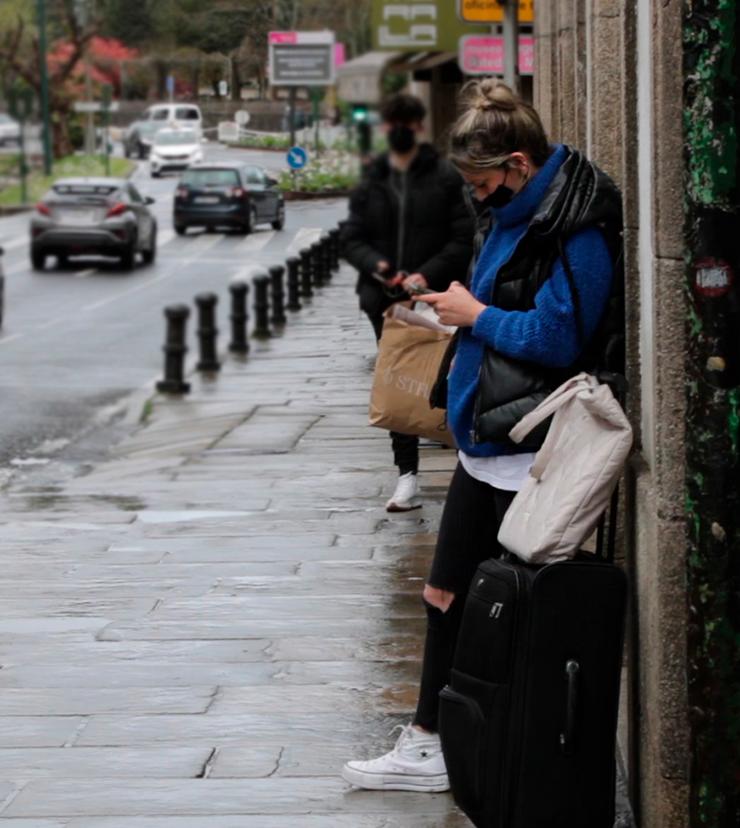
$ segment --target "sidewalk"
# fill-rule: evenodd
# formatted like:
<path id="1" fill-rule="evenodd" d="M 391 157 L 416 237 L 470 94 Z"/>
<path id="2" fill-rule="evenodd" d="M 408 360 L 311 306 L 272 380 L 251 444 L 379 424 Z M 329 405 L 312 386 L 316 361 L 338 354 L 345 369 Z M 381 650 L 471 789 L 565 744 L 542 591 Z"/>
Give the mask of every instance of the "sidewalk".
<path id="1" fill-rule="evenodd" d="M 388 731 L 409 719 L 414 705 L 424 622 L 420 597 L 454 453 L 434 447 L 422 451 L 423 510 L 388 516 L 382 504 L 395 479 L 388 436 L 365 425 L 374 342 L 369 324 L 358 315 L 351 271 L 345 269 L 299 313 L 292 316 L 283 336 L 255 346 L 246 363 L 229 358 L 215 380 L 193 379 L 193 392 L 183 400 L 157 398 L 147 423 L 90 474 L 38 489 L 16 486 L 3 497 L 0 599 L 0 828 L 461 828 L 467 824 L 447 794 L 371 793 L 351 790 L 337 774 L 346 758 L 369 756 L 393 743 Z"/>

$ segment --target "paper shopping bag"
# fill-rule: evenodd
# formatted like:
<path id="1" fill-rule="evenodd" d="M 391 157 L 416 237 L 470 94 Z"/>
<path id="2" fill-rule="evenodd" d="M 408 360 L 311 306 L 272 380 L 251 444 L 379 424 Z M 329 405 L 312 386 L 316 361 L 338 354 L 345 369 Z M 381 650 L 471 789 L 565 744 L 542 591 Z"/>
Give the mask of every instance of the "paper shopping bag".
<path id="1" fill-rule="evenodd" d="M 430 408 L 429 395 L 437 376 L 440 364 L 454 331 L 397 303 L 386 312 L 375 369 L 371 395 L 369 417 L 371 425 L 397 432 L 425 437 L 454 446 L 454 440 L 446 424 L 446 411 Z"/>

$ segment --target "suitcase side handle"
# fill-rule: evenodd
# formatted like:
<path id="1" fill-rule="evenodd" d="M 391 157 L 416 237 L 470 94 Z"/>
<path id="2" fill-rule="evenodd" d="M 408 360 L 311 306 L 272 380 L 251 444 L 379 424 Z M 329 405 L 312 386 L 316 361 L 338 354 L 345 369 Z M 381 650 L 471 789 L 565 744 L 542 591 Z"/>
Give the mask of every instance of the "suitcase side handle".
<path id="1" fill-rule="evenodd" d="M 566 662 L 565 669 L 567 684 L 567 691 L 564 729 L 560 736 L 561 749 L 564 755 L 569 756 L 574 753 L 576 716 L 578 700 L 578 689 L 580 666 L 577 661 L 571 659 Z"/>

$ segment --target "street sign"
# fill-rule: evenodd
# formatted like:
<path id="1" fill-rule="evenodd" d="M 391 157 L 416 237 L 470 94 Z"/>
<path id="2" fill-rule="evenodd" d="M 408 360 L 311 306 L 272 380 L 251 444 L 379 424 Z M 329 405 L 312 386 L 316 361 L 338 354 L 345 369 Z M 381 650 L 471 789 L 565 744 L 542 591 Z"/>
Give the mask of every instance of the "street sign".
<path id="1" fill-rule="evenodd" d="M 270 81 L 273 86 L 326 86 L 333 85 L 335 81 L 335 37 L 332 31 L 307 32 L 295 31 L 272 31 L 268 36 Z"/>
<path id="2" fill-rule="evenodd" d="M 371 24 L 373 49 L 381 51 L 403 52 L 410 51 L 442 51 L 455 52 L 460 36 L 480 32 L 476 25 L 467 24 L 461 21 L 457 13 L 457 2 L 453 0 L 406 0 L 402 3 L 397 0 L 373 0 Z"/>
<path id="3" fill-rule="evenodd" d="M 228 94 L 228 84 L 226 80 L 220 80 L 218 84 L 219 96 L 224 97 Z"/>
<path id="4" fill-rule="evenodd" d="M 504 38 L 500 36 L 488 35 L 470 35 L 460 38 L 458 54 L 458 63 L 461 71 L 468 75 L 503 75 L 505 59 Z M 519 75 L 532 75 L 534 66 L 534 37 L 519 35 Z"/>
<path id="5" fill-rule="evenodd" d="M 93 101 L 76 101 L 73 106 L 75 112 L 82 113 L 98 113 L 106 110 L 110 112 L 115 112 L 119 110 L 119 101 L 111 101 L 107 108 L 103 102 Z"/>
<path id="6" fill-rule="evenodd" d="M 172 100 L 174 95 L 175 87 L 175 80 L 174 75 L 168 74 L 166 78 L 166 89 L 169 99 Z"/>
<path id="7" fill-rule="evenodd" d="M 499 0 L 458 0 L 458 14 L 461 20 L 468 23 L 494 23 L 503 22 L 504 16 L 504 3 Z M 534 23 L 534 0 L 519 0 L 518 7 L 518 19 L 520 23 Z"/>
<path id="8" fill-rule="evenodd" d="M 241 126 L 245 126 L 249 123 L 250 119 L 250 113 L 246 110 L 240 110 L 235 113 L 234 118 L 237 124 Z"/>
<path id="9" fill-rule="evenodd" d="M 302 169 L 307 163 L 308 159 L 308 155 L 305 149 L 299 146 L 294 146 L 287 153 L 286 158 L 288 165 L 294 170 Z"/>

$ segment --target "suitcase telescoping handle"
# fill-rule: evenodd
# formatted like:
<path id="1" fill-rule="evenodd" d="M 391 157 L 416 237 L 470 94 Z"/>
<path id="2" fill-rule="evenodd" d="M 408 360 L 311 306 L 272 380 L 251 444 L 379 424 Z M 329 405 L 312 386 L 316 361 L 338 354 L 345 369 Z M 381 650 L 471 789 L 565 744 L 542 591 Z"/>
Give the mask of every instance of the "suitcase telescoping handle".
<path id="1" fill-rule="evenodd" d="M 565 669 L 567 684 L 567 691 L 564 729 L 560 736 L 561 749 L 564 755 L 569 756 L 574 753 L 576 719 L 578 699 L 578 689 L 580 666 L 577 661 L 571 659 L 566 662 Z"/>

